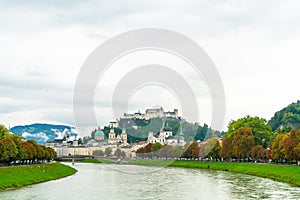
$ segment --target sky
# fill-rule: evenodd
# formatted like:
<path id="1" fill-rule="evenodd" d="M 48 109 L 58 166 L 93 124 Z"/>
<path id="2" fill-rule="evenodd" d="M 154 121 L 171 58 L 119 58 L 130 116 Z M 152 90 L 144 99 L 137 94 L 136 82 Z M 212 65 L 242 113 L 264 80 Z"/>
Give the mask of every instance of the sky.
<path id="1" fill-rule="evenodd" d="M 206 52 L 215 64 L 223 83 L 226 99 L 226 113 L 223 127 L 225 131 L 228 121 L 249 115 L 270 119 L 275 112 L 300 98 L 299 82 L 300 62 L 299 58 L 300 46 L 300 2 L 296 0 L 279 1 L 275 0 L 254 1 L 214 0 L 209 1 L 197 0 L 182 1 L 174 0 L 158 1 L 154 0 L 76 1 L 4 1 L 0 1 L 0 123 L 9 126 L 22 125 L 34 123 L 48 123 L 76 125 L 73 114 L 73 92 L 77 76 L 84 62 L 94 49 L 113 36 L 135 29 L 146 28 L 155 28 L 172 30 L 184 35 L 198 43 Z M 112 113 L 111 97 L 118 81 L 134 66 L 150 63 L 166 64 L 173 67 L 188 80 L 192 88 L 197 89 L 195 93 L 198 99 L 200 113 L 197 119 L 191 119 L 187 116 L 183 116 L 191 121 L 210 124 L 212 116 L 210 96 L 203 79 L 194 77 L 193 70 L 180 71 L 185 64 L 175 56 L 160 52 L 145 51 L 129 55 L 115 62 L 99 82 L 98 88 L 95 94 L 95 110 L 98 123 L 102 126 L 119 117 Z M 128 102 L 128 112 L 143 111 L 147 108 L 156 105 L 161 105 L 168 111 L 181 106 L 177 96 L 169 90 L 159 85 L 151 84 L 134 90 Z"/>

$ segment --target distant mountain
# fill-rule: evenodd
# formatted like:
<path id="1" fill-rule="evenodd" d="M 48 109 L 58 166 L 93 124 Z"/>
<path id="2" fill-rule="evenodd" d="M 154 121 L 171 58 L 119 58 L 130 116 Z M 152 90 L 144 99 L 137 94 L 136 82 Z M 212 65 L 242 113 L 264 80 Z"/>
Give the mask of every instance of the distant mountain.
<path id="1" fill-rule="evenodd" d="M 300 128 L 300 103 L 299 99 L 296 103 L 292 103 L 286 107 L 275 113 L 268 123 L 272 128 L 273 131 L 278 129 L 295 128 Z"/>
<path id="2" fill-rule="evenodd" d="M 21 126 L 16 126 L 11 128 L 10 131 L 13 133 L 22 135 L 26 140 L 34 140 L 38 142 L 39 144 L 43 144 L 46 142 L 50 141 L 54 141 L 54 139 L 62 139 L 66 136 L 67 140 L 72 141 L 76 138 L 79 139 L 79 135 L 76 129 L 73 127 L 65 125 L 42 124 L 36 124 L 38 123 L 34 124 Z"/>

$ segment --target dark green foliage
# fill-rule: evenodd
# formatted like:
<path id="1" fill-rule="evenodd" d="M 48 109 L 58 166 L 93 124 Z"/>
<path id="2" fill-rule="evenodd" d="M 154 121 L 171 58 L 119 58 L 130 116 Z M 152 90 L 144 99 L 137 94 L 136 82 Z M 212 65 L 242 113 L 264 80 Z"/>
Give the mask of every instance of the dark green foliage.
<path id="1" fill-rule="evenodd" d="M 206 135 L 208 131 L 208 125 L 206 124 L 205 123 L 203 127 L 199 126 L 198 125 L 197 134 L 195 136 L 195 140 L 197 140 L 204 141 L 206 137 Z"/>
<path id="2" fill-rule="evenodd" d="M 19 135 L 12 134 L 8 133 L 9 134 L 3 134 L 4 136 L 0 141 L 0 164 L 5 165 L 10 165 L 17 162 L 18 161 L 19 164 L 31 164 L 35 161 L 49 161 L 55 158 L 56 157 L 56 153 L 53 148 L 47 147 L 47 148 L 44 146 L 39 144 L 38 145 L 36 141 L 30 140 L 25 142 L 23 138 Z M 3 131 L 5 128 L 1 127 Z"/>
<path id="3" fill-rule="evenodd" d="M 248 127 L 252 129 L 252 131 L 254 138 L 255 145 L 261 145 L 265 148 L 267 148 L 270 142 L 273 138 L 273 134 L 269 125 L 267 125 L 267 121 L 265 119 L 257 117 L 252 117 L 248 115 L 246 117 L 238 119 L 237 121 L 233 120 L 229 123 L 228 128 L 228 137 L 233 138 L 234 134 L 239 128 L 244 127 Z"/>
<path id="4" fill-rule="evenodd" d="M 282 109 L 274 114 L 274 115 L 268 123 L 272 128 L 273 131 L 276 131 L 275 130 L 289 127 L 296 128 L 300 128 L 300 102 L 299 100 L 295 103 L 293 103 Z M 292 130 L 290 129 L 285 131 L 287 131 L 287 132 Z"/>
<path id="5" fill-rule="evenodd" d="M 0 139 L 2 139 L 9 134 L 9 130 L 5 127 L 6 126 L 0 125 Z"/>

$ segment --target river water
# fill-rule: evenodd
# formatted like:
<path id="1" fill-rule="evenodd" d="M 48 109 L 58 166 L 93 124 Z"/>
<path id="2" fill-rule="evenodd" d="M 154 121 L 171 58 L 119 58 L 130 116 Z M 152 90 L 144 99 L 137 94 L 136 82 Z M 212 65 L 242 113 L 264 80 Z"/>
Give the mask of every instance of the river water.
<path id="1" fill-rule="evenodd" d="M 130 200 L 137 199 L 166 199 L 171 200 L 180 199 L 187 199 L 191 200 L 202 199 L 294 199 L 300 199 L 300 188 L 292 186 L 288 184 L 276 182 L 271 180 L 247 175 L 218 171 L 198 169 L 172 168 L 166 168 L 126 165 L 85 164 L 81 163 L 76 163 L 74 167 L 79 171 L 72 176 L 58 180 L 43 183 L 30 186 L 15 190 L 0 192 L 0 200 L 7 200 L 33 199 L 44 200 L 57 200 L 61 199 L 68 200 L 80 199 L 84 200 L 101 199 L 109 200 L 120 199 L 126 199 Z"/>

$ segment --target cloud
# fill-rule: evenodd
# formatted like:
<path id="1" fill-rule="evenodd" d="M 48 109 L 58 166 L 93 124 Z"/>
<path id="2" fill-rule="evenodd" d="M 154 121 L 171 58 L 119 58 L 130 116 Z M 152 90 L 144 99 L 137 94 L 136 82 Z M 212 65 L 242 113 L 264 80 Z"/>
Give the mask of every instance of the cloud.
<path id="1" fill-rule="evenodd" d="M 31 140 L 34 139 L 40 141 L 47 142 L 49 138 L 45 133 L 41 132 L 32 134 L 27 132 L 23 132 L 25 133 L 22 133 L 22 137 L 26 138 L 30 138 Z"/>
<path id="2" fill-rule="evenodd" d="M 300 16 L 298 9 L 300 5 L 299 1 L 208 1 L 193 0 L 184 2 L 176 0 L 155 1 L 95 1 L 27 1 L 26 4 L 15 1 L 1 1 L 0 6 L 0 41 L 1 45 L 0 54 L 0 99 L 1 107 L 0 122 L 7 124 L 26 124 L 30 122 L 49 121 L 74 124 L 72 113 L 72 107 L 73 89 L 76 78 L 82 64 L 88 55 L 104 40 L 117 34 L 133 29 L 149 27 L 164 28 L 177 31 L 191 38 L 200 44 L 216 64 L 224 84 L 227 100 L 227 121 L 249 114 L 270 118 L 274 112 L 299 98 L 298 79 L 300 61 L 297 56 L 300 49 L 300 26 L 297 26 Z M 105 90 L 102 90 L 98 99 L 96 93 L 96 107 L 106 114 L 100 113 L 99 124 L 104 125 L 109 121 L 111 100 L 107 94 L 113 90 L 115 82 L 127 71 L 117 68 L 109 73 L 115 79 L 108 79 L 105 83 Z M 131 109 L 148 107 L 151 102 L 148 95 L 137 94 Z M 181 73 L 195 85 L 199 78 L 193 76 L 192 72 Z M 207 91 L 203 88 L 197 94 L 200 100 L 207 95 Z M 205 112 L 209 112 L 209 102 L 204 101 L 202 107 Z M 155 63 L 165 62 L 166 58 L 155 57 Z M 168 62 L 175 68 L 180 71 L 181 64 Z M 163 105 L 173 105 L 159 95 Z M 210 115 L 201 118 L 201 123 L 209 121 Z M 141 57 L 136 59 L 142 61 Z"/>

